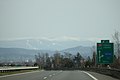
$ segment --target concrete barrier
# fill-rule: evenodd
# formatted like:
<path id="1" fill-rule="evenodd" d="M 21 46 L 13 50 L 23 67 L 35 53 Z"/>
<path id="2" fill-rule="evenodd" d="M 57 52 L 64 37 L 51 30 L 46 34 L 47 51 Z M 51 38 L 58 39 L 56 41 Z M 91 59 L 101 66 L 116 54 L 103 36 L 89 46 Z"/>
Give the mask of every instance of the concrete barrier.
<path id="1" fill-rule="evenodd" d="M 40 68 L 38 67 L 0 67 L 0 72 L 9 72 L 14 71 L 27 70 L 32 70 Z"/>

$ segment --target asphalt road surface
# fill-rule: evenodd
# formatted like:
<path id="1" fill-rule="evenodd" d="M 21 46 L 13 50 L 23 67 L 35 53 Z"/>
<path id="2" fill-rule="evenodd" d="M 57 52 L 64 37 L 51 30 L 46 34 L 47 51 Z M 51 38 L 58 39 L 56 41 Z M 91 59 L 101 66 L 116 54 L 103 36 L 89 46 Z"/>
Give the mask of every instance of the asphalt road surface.
<path id="1" fill-rule="evenodd" d="M 2 76 L 0 76 L 0 80 L 119 80 L 112 77 L 100 74 L 93 72 L 89 72 L 77 70 L 73 71 L 38 71 L 23 73 L 10 75 Z"/>

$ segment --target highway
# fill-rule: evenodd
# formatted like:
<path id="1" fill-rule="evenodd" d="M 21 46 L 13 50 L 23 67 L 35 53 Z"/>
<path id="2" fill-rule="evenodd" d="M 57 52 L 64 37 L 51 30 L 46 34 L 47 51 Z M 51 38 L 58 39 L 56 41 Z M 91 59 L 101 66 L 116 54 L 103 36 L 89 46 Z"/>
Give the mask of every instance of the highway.
<path id="1" fill-rule="evenodd" d="M 0 76 L 0 80 L 119 80 L 112 77 L 100 74 L 93 72 L 89 72 L 77 70 L 71 71 L 64 71 L 60 70 L 58 71 L 38 71 L 23 73 L 10 75 L 2 76 Z"/>

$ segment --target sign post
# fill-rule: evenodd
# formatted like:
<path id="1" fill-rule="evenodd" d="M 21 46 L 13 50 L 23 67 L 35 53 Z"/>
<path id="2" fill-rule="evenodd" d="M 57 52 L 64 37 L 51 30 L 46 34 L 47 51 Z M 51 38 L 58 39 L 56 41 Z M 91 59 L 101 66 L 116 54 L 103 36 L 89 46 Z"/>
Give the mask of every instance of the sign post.
<path id="1" fill-rule="evenodd" d="M 101 40 L 101 43 L 97 43 L 97 63 L 100 64 L 109 64 L 113 63 L 114 50 L 112 49 L 114 48 L 113 43 L 109 43 L 109 40 Z"/>

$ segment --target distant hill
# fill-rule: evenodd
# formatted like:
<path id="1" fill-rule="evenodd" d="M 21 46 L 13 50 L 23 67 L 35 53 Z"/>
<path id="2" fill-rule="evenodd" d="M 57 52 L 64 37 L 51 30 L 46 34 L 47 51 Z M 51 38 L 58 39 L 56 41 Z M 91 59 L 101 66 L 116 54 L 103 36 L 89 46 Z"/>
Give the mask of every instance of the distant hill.
<path id="1" fill-rule="evenodd" d="M 24 60 L 23 61 L 31 59 L 32 60 L 36 59 L 35 58 L 35 55 L 39 53 L 46 53 L 53 54 L 54 52 L 55 51 L 43 50 L 31 50 L 33 49 L 29 50 L 31 49 L 16 48 L 0 48 L 0 61 L 18 61 L 22 60 L 20 61 Z"/>
<path id="2" fill-rule="evenodd" d="M 44 50 L 29 49 L 17 48 L 0 48 L 0 61 L 21 61 L 30 60 L 28 59 L 34 60 L 35 59 L 35 55 L 39 53 L 48 53 L 50 56 L 54 54 L 56 51 Z M 85 58 L 87 58 L 89 55 L 91 57 L 92 56 L 92 52 L 93 52 L 91 47 L 87 47 L 79 46 L 77 47 L 75 47 L 66 49 L 59 51 L 61 54 L 64 54 L 64 52 L 68 52 L 74 55 L 78 54 L 76 53 L 78 52 Z"/>
<path id="3" fill-rule="evenodd" d="M 62 53 L 67 52 L 71 53 L 72 54 L 77 54 L 78 51 L 84 58 L 86 58 L 89 56 L 92 57 L 93 49 L 92 47 L 88 47 L 78 46 L 77 47 L 69 48 L 61 51 Z"/>
<path id="4" fill-rule="evenodd" d="M 76 54 L 78 52 L 84 57 L 86 58 L 87 56 L 91 56 L 91 47 L 82 47 L 85 46 L 92 46 L 95 44 L 91 41 L 86 41 L 70 40 L 72 39 L 68 40 L 57 40 L 41 39 L 19 39 L 15 40 L 4 40 L 0 41 L 0 61 L 14 61 L 27 60 L 31 59 L 34 60 L 36 54 L 39 53 L 49 53 L 50 55 L 54 54 L 56 50 L 62 52 L 60 53 L 64 54 L 64 52 L 70 52 L 72 54 Z M 78 46 L 79 47 L 76 47 L 74 46 Z M 82 46 L 79 46 L 80 44 Z"/>

